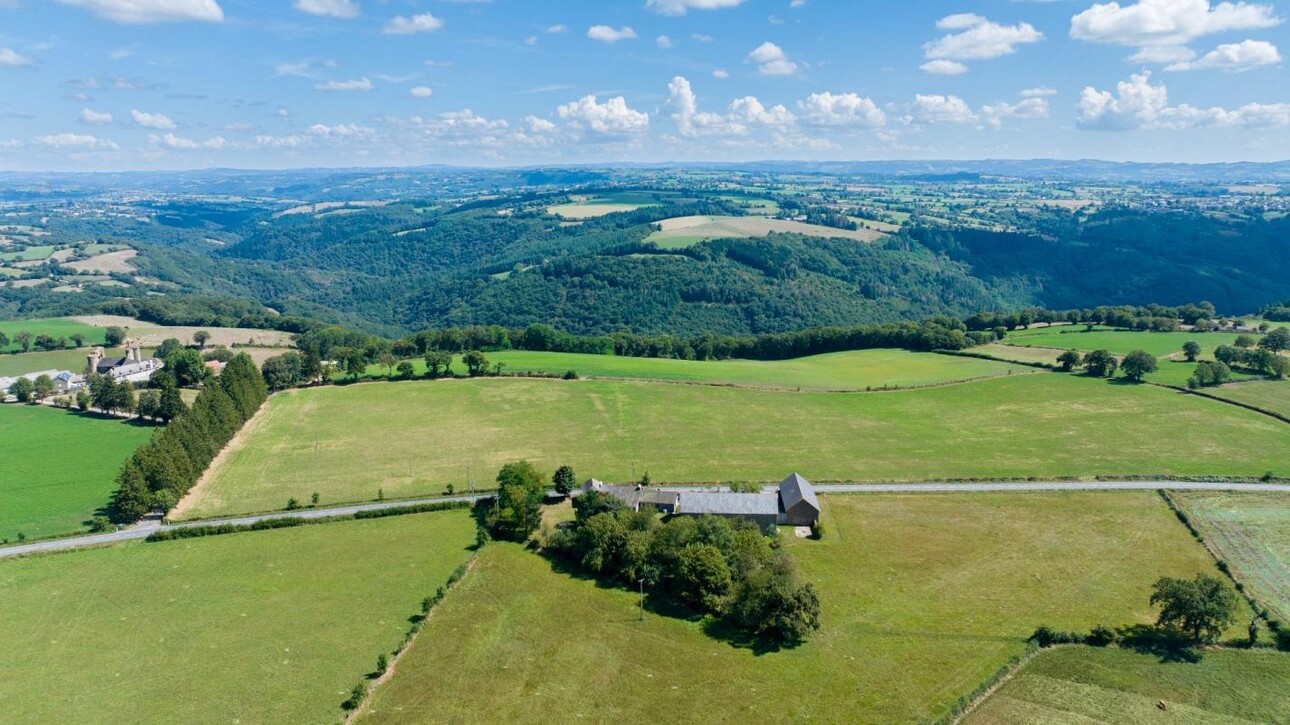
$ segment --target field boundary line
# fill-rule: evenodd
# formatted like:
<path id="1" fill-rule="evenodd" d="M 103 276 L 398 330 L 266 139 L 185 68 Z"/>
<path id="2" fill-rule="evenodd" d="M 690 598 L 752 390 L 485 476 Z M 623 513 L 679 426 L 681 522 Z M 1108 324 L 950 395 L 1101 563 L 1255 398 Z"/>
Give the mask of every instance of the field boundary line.
<path id="1" fill-rule="evenodd" d="M 417 624 L 417 628 L 401 644 L 388 663 L 385 671 L 370 683 L 363 698 L 343 719 L 343 725 L 352 725 L 357 718 L 366 713 L 378 688 L 393 677 L 404 655 L 409 652 L 419 639 L 426 626 L 442 604 L 444 599 L 462 584 L 474 569 L 483 550 L 479 548 L 464 565 L 464 571 L 460 577 L 446 585 L 443 598 L 432 607 Z"/>
<path id="2" fill-rule="evenodd" d="M 1035 657 L 1044 652 L 1046 648 L 1036 647 L 1029 648 L 982 683 L 990 683 L 985 689 L 969 699 L 967 703 L 960 708 L 958 713 L 949 717 L 943 716 L 931 722 L 937 725 L 959 725 L 986 700 L 1006 684 L 1016 677 Z"/>
<path id="3" fill-rule="evenodd" d="M 211 480 L 227 463 L 228 457 L 245 447 L 247 441 L 268 414 L 268 403 L 273 394 L 266 397 L 265 403 L 260 405 L 253 416 L 237 432 L 234 436 L 216 455 L 197 481 L 167 514 L 167 518 L 171 515 L 182 515 L 184 511 L 193 506 L 198 494 L 208 488 Z"/>
<path id="4" fill-rule="evenodd" d="M 1160 387 L 1169 389 L 1226 404 L 1271 417 L 1285 423 L 1290 424 L 1290 416 L 1265 409 L 1246 403 L 1225 398 L 1203 391 L 1159 383 L 1150 383 Z"/>

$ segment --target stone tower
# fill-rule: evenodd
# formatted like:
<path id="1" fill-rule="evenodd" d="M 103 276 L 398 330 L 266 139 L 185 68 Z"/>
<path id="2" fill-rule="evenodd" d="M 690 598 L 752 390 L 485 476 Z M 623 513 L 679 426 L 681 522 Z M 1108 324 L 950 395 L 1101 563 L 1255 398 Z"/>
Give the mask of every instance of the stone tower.
<path id="1" fill-rule="evenodd" d="M 87 356 L 87 374 L 91 374 L 96 372 L 98 367 L 99 362 L 104 358 L 104 350 L 100 347 L 94 347 Z"/>

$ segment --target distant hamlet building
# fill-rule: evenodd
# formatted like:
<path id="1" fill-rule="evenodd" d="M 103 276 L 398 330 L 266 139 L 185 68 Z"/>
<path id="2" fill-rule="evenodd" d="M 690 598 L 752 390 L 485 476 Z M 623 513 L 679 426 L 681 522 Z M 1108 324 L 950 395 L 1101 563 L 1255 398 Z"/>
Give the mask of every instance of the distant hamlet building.
<path id="1" fill-rule="evenodd" d="M 588 480 L 582 487 L 583 492 L 598 492 L 617 498 L 634 511 L 651 508 L 669 515 L 699 516 L 708 515 L 749 520 L 766 530 L 778 525 L 813 526 L 819 517 L 820 509 L 812 484 L 796 472 L 781 481 L 776 492 L 748 493 L 698 491 L 679 491 L 632 486 L 609 485 L 595 479 Z"/>
<path id="2" fill-rule="evenodd" d="M 126 342 L 126 355 L 122 357 L 105 357 L 103 348 L 95 347 L 87 356 L 87 370 L 92 373 L 106 375 L 117 382 L 147 382 L 155 372 L 164 366 L 164 362 L 157 358 L 143 359 L 140 344 L 136 341 Z"/>

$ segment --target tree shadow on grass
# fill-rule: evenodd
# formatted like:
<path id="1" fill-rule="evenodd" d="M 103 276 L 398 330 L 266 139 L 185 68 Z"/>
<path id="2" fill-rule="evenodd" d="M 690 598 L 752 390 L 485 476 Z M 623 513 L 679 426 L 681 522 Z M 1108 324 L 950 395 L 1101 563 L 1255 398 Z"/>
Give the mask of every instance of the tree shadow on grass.
<path id="1" fill-rule="evenodd" d="M 722 641 L 737 649 L 748 649 L 758 656 L 798 647 L 801 642 L 790 642 L 763 636 L 743 630 L 722 619 L 695 610 L 671 597 L 661 593 L 652 593 L 646 588 L 643 609 L 651 615 L 700 624 L 704 633 L 711 638 Z M 624 585 L 621 580 L 588 572 L 573 561 L 551 551 L 543 551 L 538 554 L 547 561 L 553 572 L 578 580 L 594 583 L 598 589 L 622 591 L 636 591 Z M 623 622 L 637 621 L 637 617 L 623 619 Z"/>
<path id="2" fill-rule="evenodd" d="M 1189 641 L 1156 626 L 1139 624 L 1125 627 L 1120 630 L 1120 645 L 1139 653 L 1155 656 L 1163 663 L 1199 663 L 1203 657 L 1202 653 Z"/>

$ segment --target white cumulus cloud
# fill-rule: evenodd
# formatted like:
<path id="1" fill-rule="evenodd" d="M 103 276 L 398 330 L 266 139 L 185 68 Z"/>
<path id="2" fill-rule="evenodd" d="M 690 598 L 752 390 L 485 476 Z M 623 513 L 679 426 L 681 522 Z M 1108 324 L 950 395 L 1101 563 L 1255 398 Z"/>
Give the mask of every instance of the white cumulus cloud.
<path id="1" fill-rule="evenodd" d="M 221 150 L 227 148 L 230 144 L 224 137 L 218 136 L 202 141 L 181 137 L 171 133 L 161 135 L 151 134 L 148 142 L 154 146 L 158 146 L 173 150 L 183 151 L 194 150 Z"/>
<path id="2" fill-rule="evenodd" d="M 410 17 L 396 16 L 385 25 L 382 32 L 386 34 L 397 35 L 410 35 L 436 31 L 444 26 L 444 21 L 430 13 L 421 13 Z"/>
<path id="3" fill-rule="evenodd" d="M 958 61 L 942 59 L 937 59 L 925 63 L 920 66 L 920 69 L 928 73 L 940 75 L 958 75 L 968 72 L 968 67 L 964 64 Z"/>
<path id="4" fill-rule="evenodd" d="M 1143 72 L 1117 84 L 1115 92 L 1103 91 L 1087 86 L 1080 96 L 1078 126 L 1088 129 L 1121 131 L 1139 129 L 1181 129 L 1197 127 L 1269 127 L 1290 125 L 1290 103 L 1265 104 L 1253 103 L 1231 110 L 1220 107 L 1200 108 L 1185 104 L 1170 106 L 1166 85 L 1152 85 L 1150 72 Z"/>
<path id="5" fill-rule="evenodd" d="M 32 65 L 34 62 L 32 58 L 18 53 L 12 49 L 7 47 L 0 47 L 0 66 L 9 67 L 20 67 Z"/>
<path id="6" fill-rule="evenodd" d="M 595 95 L 588 95 L 580 99 L 560 106 L 556 110 L 558 116 L 576 130 L 585 131 L 604 136 L 629 136 L 642 133 L 648 129 L 649 123 L 648 114 L 631 109 L 622 96 L 610 98 L 603 103 L 599 103 Z"/>
<path id="7" fill-rule="evenodd" d="M 690 9 L 701 10 L 709 10 L 736 7 L 742 4 L 744 0 L 646 0 L 646 7 L 651 10 L 662 15 L 677 16 L 685 15 Z"/>
<path id="8" fill-rule="evenodd" d="M 747 60 L 758 65 L 759 74 L 770 76 L 780 76 L 793 75 L 800 70 L 799 64 L 791 60 L 786 52 L 774 43 L 767 41 L 755 49 L 748 55 Z"/>
<path id="9" fill-rule="evenodd" d="M 295 0 L 294 7 L 298 10 L 308 14 L 346 19 L 350 19 L 358 16 L 360 12 L 360 6 L 352 0 Z"/>
<path id="10" fill-rule="evenodd" d="M 87 108 L 81 110 L 80 117 L 80 122 L 89 125 L 105 125 L 113 122 L 113 115 L 109 112 L 98 112 Z"/>
<path id="11" fill-rule="evenodd" d="M 150 113 L 132 109 L 130 113 L 133 120 L 136 125 L 157 130 L 172 130 L 177 128 L 177 124 L 171 119 L 165 115 L 160 113 Z"/>
<path id="12" fill-rule="evenodd" d="M 1036 43 L 1044 39 L 1044 35 L 1030 24 L 1024 22 L 1014 25 L 1001 25 L 973 13 L 963 13 L 944 17 L 936 24 L 939 29 L 956 31 L 924 45 L 925 57 L 932 61 L 942 60 L 959 62 L 967 60 L 991 59 L 1015 53 L 1018 45 Z M 963 72 L 950 65 L 932 65 L 941 72 Z M 922 68 L 929 72 L 939 72 L 928 68 L 929 63 Z"/>
<path id="13" fill-rule="evenodd" d="M 32 140 L 36 144 L 61 150 L 116 150 L 120 147 L 114 142 L 87 134 L 61 133 L 57 134 L 38 136 Z"/>
<path id="14" fill-rule="evenodd" d="M 1198 59 L 1175 62 L 1165 68 L 1166 71 L 1209 70 L 1214 69 L 1232 71 L 1244 71 L 1259 67 L 1280 63 L 1282 59 L 1276 46 L 1267 41 L 1246 40 L 1239 43 L 1223 44 Z"/>
<path id="15" fill-rule="evenodd" d="M 623 40 L 633 39 L 637 38 L 637 33 L 633 28 L 626 26 L 618 29 L 605 25 L 595 25 L 590 27 L 586 35 L 590 39 L 606 43 L 616 43 Z"/>
<path id="16" fill-rule="evenodd" d="M 417 86 L 410 89 L 409 94 L 415 98 L 430 98 L 433 94 L 433 88 L 426 86 Z"/>
<path id="17" fill-rule="evenodd" d="M 221 22 L 224 18 L 222 9 L 216 0 L 56 0 L 63 4 L 87 9 L 104 18 L 115 22 L 127 24 L 144 24 L 183 21 Z"/>
<path id="18" fill-rule="evenodd" d="M 1283 20 L 1276 16 L 1272 5 L 1243 2 L 1221 2 L 1215 5 L 1208 0 L 1142 0 L 1122 5 L 1118 2 L 1098 3 L 1072 17 L 1070 32 L 1072 38 L 1092 42 L 1142 48 L 1154 46 L 1183 46 L 1200 37 L 1230 31 L 1270 28 L 1280 24 Z"/>
<path id="19" fill-rule="evenodd" d="M 929 95 L 917 94 L 912 109 L 913 120 L 929 124 L 948 123 L 963 124 L 977 122 L 978 116 L 963 99 L 953 95 Z"/>
<path id="20" fill-rule="evenodd" d="M 868 128 L 878 128 L 886 124 L 886 115 L 872 100 L 854 93 L 834 94 L 830 92 L 812 93 L 807 99 L 797 103 L 807 123 L 822 126 L 858 126 Z"/>

